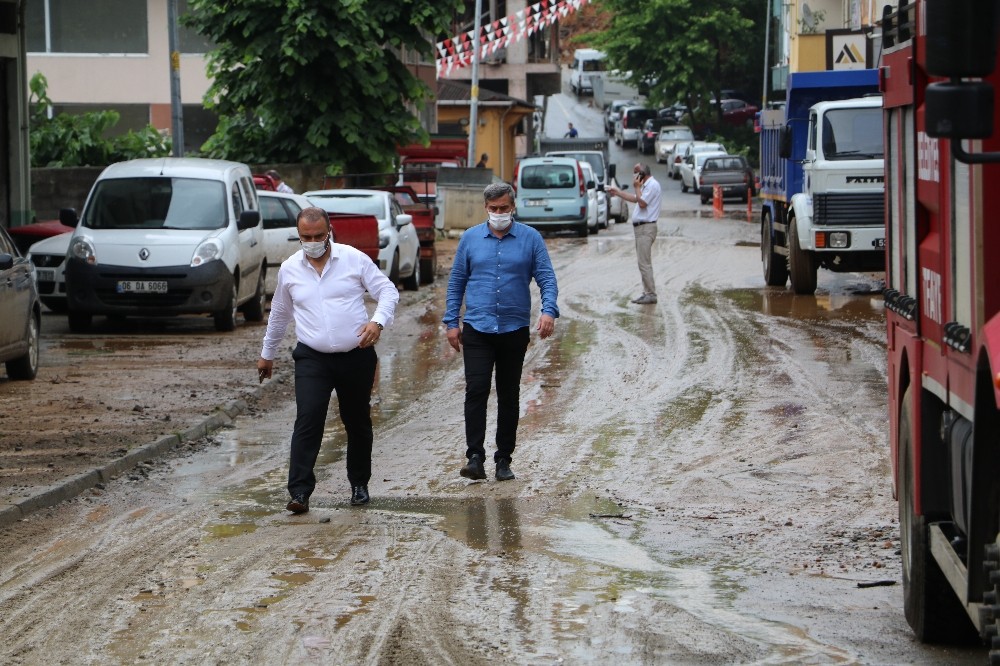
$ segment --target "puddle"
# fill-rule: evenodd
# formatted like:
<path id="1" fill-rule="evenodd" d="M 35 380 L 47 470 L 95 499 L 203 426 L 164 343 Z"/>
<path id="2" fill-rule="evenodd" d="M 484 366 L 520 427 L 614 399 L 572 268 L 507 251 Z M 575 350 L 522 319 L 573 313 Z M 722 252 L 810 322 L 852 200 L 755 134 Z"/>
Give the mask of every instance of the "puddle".
<path id="1" fill-rule="evenodd" d="M 840 322 L 851 319 L 855 323 L 863 321 L 881 321 L 884 317 L 884 306 L 881 291 L 874 293 L 864 291 L 860 286 L 851 291 L 825 293 L 819 292 L 814 295 L 796 295 L 791 290 L 773 289 L 751 289 L 729 290 L 722 293 L 745 309 L 760 312 L 767 315 L 804 320 L 824 320 Z"/>

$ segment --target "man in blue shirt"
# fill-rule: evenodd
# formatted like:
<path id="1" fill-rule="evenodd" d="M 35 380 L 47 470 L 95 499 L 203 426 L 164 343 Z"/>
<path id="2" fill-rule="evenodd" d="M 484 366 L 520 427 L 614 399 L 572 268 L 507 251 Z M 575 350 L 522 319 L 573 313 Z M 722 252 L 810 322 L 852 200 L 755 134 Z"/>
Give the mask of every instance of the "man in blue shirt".
<path id="1" fill-rule="evenodd" d="M 495 479 L 502 481 L 516 478 L 510 468 L 519 416 L 519 386 L 524 358 L 530 337 L 529 329 L 531 310 L 530 282 L 533 278 L 541 291 L 541 312 L 536 329 L 543 340 L 551 335 L 558 317 L 556 277 L 543 239 L 537 230 L 513 220 L 515 202 L 511 184 L 500 182 L 485 187 L 484 198 L 488 221 L 468 229 L 460 238 L 448 285 L 444 321 L 449 345 L 463 353 L 466 382 L 464 410 L 468 462 L 459 473 L 468 479 L 486 479 L 484 470 L 487 403 L 495 368 L 498 404 L 495 463 Z M 459 329 L 460 311 L 464 299 L 465 305 L 464 326 Z"/>

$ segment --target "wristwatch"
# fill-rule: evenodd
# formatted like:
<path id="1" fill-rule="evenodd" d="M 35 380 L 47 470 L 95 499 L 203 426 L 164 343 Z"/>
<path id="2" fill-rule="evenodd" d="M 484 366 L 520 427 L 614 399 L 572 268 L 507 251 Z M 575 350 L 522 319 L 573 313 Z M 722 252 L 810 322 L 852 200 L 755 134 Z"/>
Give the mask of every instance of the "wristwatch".
<path id="1" fill-rule="evenodd" d="M 383 331 L 384 330 L 384 326 L 380 323 L 376 321 L 372 321 L 372 323 L 373 323 L 378 327 L 379 331 Z"/>

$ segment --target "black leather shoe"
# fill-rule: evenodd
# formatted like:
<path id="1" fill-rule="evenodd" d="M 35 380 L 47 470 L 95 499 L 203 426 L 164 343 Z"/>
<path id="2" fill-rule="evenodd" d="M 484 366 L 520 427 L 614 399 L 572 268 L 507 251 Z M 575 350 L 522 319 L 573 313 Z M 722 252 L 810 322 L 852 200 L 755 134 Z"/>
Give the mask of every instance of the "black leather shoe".
<path id="1" fill-rule="evenodd" d="M 510 460 L 502 459 L 496 463 L 496 468 L 495 477 L 497 481 L 506 481 L 515 479 L 515 475 L 510 468 Z"/>
<path id="2" fill-rule="evenodd" d="M 286 509 L 295 514 L 301 514 L 309 511 L 308 499 L 303 494 L 299 494 L 293 496 L 290 502 L 287 504 Z"/>
<path id="3" fill-rule="evenodd" d="M 474 453 L 469 459 L 467 464 L 460 470 L 460 476 L 475 480 L 482 480 L 486 479 L 486 475 L 484 465 L 483 456 Z"/>
<path id="4" fill-rule="evenodd" d="M 370 499 L 367 487 L 362 485 L 353 487 L 351 499 L 350 501 L 351 505 L 363 505 L 368 503 Z"/>

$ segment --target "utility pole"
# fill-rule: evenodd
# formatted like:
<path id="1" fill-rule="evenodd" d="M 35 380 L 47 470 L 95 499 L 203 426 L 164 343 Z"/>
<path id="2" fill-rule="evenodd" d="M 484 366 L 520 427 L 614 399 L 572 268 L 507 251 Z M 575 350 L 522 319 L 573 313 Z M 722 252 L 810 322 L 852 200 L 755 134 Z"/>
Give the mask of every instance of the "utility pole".
<path id="1" fill-rule="evenodd" d="M 177 0 L 168 0 L 168 19 L 170 62 L 170 81 L 172 152 L 175 157 L 183 157 L 184 150 L 183 115 L 180 90 L 180 56 L 178 44 L 178 23 Z"/>
<path id="2" fill-rule="evenodd" d="M 479 65 L 481 49 L 480 37 L 481 27 L 482 0 L 475 0 L 475 13 L 473 47 L 472 76 L 470 96 L 469 145 L 467 160 L 467 165 L 471 166 L 477 162 L 476 155 L 476 138 L 478 127 Z"/>

